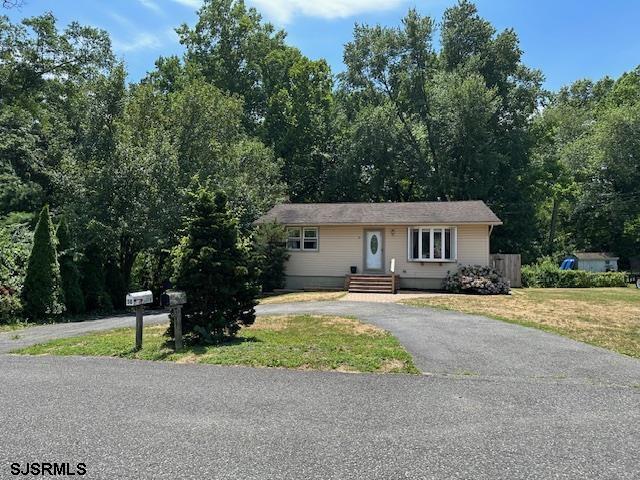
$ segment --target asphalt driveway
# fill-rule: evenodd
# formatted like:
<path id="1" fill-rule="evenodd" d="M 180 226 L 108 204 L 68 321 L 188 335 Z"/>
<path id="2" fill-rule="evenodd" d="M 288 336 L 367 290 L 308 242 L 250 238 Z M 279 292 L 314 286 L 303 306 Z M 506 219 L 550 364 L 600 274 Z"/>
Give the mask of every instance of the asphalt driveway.
<path id="1" fill-rule="evenodd" d="M 479 316 L 427 308 L 413 307 L 397 304 L 336 301 L 262 305 L 258 310 L 260 314 L 316 313 L 321 314 L 351 315 L 392 332 L 413 356 L 416 364 L 422 372 L 440 375 L 461 375 L 485 377 L 503 377 L 511 379 L 559 378 L 574 381 L 600 382 L 609 384 L 640 385 L 640 361 L 601 348 L 595 347 L 557 335 Z"/>
<path id="2" fill-rule="evenodd" d="M 335 302 L 311 304 L 259 306 L 259 314 L 301 312 L 353 315 L 391 330 L 414 355 L 417 365 L 430 375 L 373 375 L 170 364 L 104 358 L 0 356 L 0 478 L 10 478 L 10 462 L 86 462 L 88 479 L 177 479 L 188 478 L 239 479 L 321 479 L 523 478 L 639 479 L 640 419 L 640 361 L 538 331 L 478 317 L 396 305 Z"/>

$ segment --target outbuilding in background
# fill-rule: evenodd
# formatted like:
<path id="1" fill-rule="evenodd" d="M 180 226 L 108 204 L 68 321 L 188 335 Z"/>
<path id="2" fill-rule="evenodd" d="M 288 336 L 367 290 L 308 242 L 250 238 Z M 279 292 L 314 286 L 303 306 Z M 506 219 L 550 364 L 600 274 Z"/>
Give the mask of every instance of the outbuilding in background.
<path id="1" fill-rule="evenodd" d="M 618 271 L 618 263 L 619 257 L 607 252 L 576 252 L 568 257 L 575 260 L 575 264 L 572 269 L 582 270 L 592 272 L 601 272 Z"/>

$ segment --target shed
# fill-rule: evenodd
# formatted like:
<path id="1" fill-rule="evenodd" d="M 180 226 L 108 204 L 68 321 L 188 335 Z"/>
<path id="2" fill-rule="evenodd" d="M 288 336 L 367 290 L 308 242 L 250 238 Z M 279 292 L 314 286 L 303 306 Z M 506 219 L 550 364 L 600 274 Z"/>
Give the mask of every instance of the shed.
<path id="1" fill-rule="evenodd" d="M 576 260 L 576 269 L 593 272 L 599 272 L 618 271 L 618 263 L 619 257 L 607 252 L 575 252 L 573 256 Z"/>

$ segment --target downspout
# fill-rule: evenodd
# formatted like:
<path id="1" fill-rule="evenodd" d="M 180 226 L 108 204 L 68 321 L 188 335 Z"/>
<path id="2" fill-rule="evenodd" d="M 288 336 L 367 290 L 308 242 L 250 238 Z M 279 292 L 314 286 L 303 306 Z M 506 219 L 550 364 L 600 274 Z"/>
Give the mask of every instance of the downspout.
<path id="1" fill-rule="evenodd" d="M 491 255 L 490 250 L 491 252 L 490 243 L 490 238 L 493 231 L 495 225 L 491 224 L 489 230 L 489 234 L 488 243 L 487 248 L 488 246 L 488 252 L 487 252 L 489 260 L 489 263 L 494 269 L 495 267 L 491 259 Z"/>

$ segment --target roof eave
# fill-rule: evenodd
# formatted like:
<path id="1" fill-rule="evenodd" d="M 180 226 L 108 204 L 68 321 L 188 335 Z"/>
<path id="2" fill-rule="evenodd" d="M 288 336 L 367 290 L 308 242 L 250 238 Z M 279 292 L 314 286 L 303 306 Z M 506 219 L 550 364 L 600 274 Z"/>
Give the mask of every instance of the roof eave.
<path id="1" fill-rule="evenodd" d="M 270 223 L 279 223 L 283 225 L 300 226 L 343 226 L 358 225 L 367 226 L 371 225 L 390 226 L 404 226 L 427 225 L 483 225 L 498 226 L 503 225 L 503 221 L 459 221 L 437 222 L 431 222 L 427 221 L 423 222 L 403 222 L 399 221 L 389 222 L 320 222 L 316 221 L 290 222 L 280 222 L 276 219 L 258 219 L 252 223 L 255 225 Z"/>

